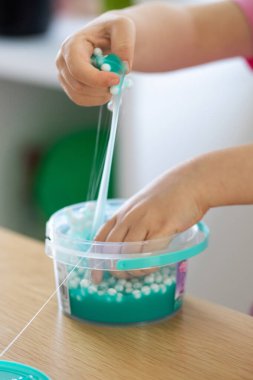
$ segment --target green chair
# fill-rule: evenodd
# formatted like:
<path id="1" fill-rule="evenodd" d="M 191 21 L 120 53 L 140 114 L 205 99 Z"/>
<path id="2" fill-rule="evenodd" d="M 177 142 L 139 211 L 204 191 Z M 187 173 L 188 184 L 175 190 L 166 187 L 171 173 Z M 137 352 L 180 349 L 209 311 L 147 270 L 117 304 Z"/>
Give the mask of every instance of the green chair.
<path id="1" fill-rule="evenodd" d="M 33 196 L 36 206 L 46 220 L 56 211 L 68 205 L 81 202 L 92 199 L 96 199 L 99 186 L 99 173 L 102 174 L 102 161 L 105 154 L 108 138 L 108 129 L 102 128 L 100 133 L 97 158 L 95 162 L 95 171 L 93 181 L 91 178 L 91 174 L 94 157 L 97 130 L 94 126 L 93 128 L 85 129 L 66 135 L 60 138 L 55 142 L 51 146 L 43 155 L 39 163 L 35 174 L 33 190 Z M 108 198 L 115 197 L 115 163 L 114 161 L 111 175 Z M 91 181 L 96 182 L 96 189 L 92 189 Z"/>

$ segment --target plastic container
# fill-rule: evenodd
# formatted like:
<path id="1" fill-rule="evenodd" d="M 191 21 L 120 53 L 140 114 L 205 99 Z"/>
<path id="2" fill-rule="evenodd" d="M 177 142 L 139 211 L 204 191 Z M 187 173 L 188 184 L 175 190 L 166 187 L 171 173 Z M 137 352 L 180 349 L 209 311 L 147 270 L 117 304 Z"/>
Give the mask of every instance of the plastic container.
<path id="1" fill-rule="evenodd" d="M 3 380 L 50 380 L 50 378 L 45 374 L 37 369 L 24 364 L 15 362 L 7 361 L 0 361 L 0 379 Z"/>
<path id="2" fill-rule="evenodd" d="M 185 232 L 166 238 L 154 240 L 129 243 L 107 243 L 91 241 L 89 236 L 95 205 L 95 201 L 70 206 L 59 211 L 52 216 L 47 223 L 46 244 L 46 254 L 53 258 L 56 283 L 59 287 L 58 298 L 60 308 L 66 315 L 84 321 L 115 325 L 151 322 L 173 316 L 182 307 L 187 267 L 187 259 L 201 252 L 208 246 L 208 229 L 202 221 Z M 112 200 L 107 203 L 105 220 L 110 218 L 117 208 L 123 203 L 119 200 Z"/>

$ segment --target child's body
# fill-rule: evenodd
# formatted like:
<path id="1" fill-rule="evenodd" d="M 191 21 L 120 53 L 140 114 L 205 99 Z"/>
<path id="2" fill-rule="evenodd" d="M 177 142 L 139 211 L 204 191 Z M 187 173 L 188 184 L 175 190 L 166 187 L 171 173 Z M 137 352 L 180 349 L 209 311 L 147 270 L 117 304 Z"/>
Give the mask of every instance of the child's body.
<path id="1" fill-rule="evenodd" d="M 177 7 L 162 3 L 157 3 L 128 8 L 122 11 L 110 12 L 101 16 L 66 41 L 58 54 L 57 64 L 59 71 L 59 79 L 66 92 L 72 100 L 81 105 L 97 105 L 105 103 L 110 100 L 109 87 L 118 83 L 118 77 L 112 73 L 98 71 L 89 63 L 94 47 L 100 47 L 105 54 L 112 51 L 128 63 L 129 68 L 141 71 L 168 71 L 216 60 L 237 56 L 248 58 L 253 56 L 253 0 L 237 0 L 185 7 Z M 95 239 L 103 241 L 139 241 L 167 236 L 184 230 L 200 220 L 209 208 L 235 204 L 253 204 L 253 144 L 210 153 L 199 157 L 167 172 L 129 200 L 112 219 L 105 224 Z"/>

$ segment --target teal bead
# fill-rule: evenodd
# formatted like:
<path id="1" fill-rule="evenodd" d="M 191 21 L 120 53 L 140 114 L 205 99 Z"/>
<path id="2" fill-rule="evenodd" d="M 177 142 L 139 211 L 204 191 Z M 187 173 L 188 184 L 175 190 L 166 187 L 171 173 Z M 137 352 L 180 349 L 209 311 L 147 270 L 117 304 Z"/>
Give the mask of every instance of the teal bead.
<path id="1" fill-rule="evenodd" d="M 111 71 L 119 75 L 121 75 L 125 74 L 126 70 L 125 64 L 123 62 L 117 55 L 113 54 L 105 55 L 107 56 L 95 55 L 93 54 L 91 58 L 91 62 L 94 66 L 100 70 L 101 70 L 102 65 L 105 64 L 109 65 L 111 69 L 110 71 Z"/>

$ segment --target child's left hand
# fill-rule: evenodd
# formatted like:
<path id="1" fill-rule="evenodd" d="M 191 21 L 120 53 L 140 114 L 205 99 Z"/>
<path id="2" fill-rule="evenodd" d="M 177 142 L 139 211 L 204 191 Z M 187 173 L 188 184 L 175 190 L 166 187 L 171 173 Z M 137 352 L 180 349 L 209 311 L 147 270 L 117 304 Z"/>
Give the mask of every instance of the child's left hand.
<path id="1" fill-rule="evenodd" d="M 109 88 L 119 83 L 119 76 L 113 72 L 101 71 L 94 67 L 91 62 L 91 58 L 95 47 L 101 48 L 104 54 L 114 53 L 120 57 L 127 65 L 130 71 L 132 67 L 135 43 L 135 26 L 132 20 L 128 17 L 124 15 L 109 12 L 102 15 L 68 38 L 64 41 L 61 48 L 58 53 L 56 63 L 58 70 L 58 78 L 66 94 L 77 104 L 83 106 L 97 106 L 107 103 L 111 98 L 111 94 Z"/>

